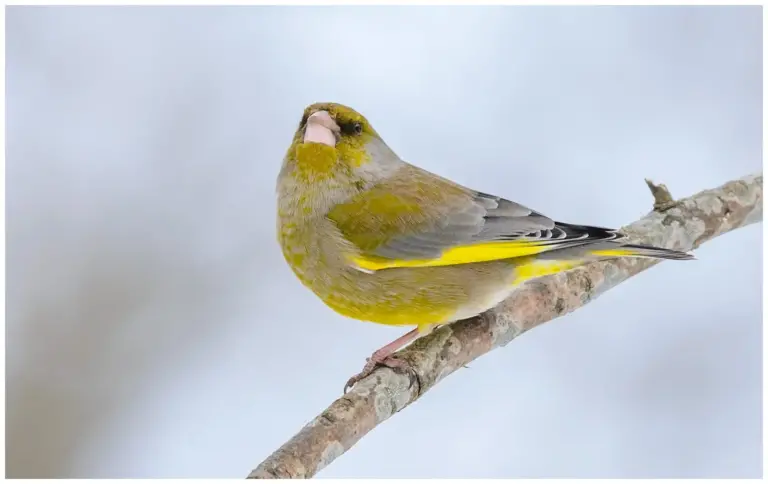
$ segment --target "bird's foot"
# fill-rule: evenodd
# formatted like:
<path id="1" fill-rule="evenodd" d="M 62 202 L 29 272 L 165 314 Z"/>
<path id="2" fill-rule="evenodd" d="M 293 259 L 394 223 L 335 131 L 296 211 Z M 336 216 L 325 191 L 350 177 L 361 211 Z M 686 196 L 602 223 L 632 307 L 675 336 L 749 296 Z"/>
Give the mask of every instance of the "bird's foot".
<path id="1" fill-rule="evenodd" d="M 345 394 L 355 384 L 368 376 L 379 366 L 384 366 L 392 369 L 395 371 L 406 373 L 410 377 L 409 389 L 415 383 L 419 385 L 418 388 L 420 392 L 421 385 L 418 374 L 416 372 L 407 361 L 394 357 L 389 353 L 376 351 L 367 360 L 366 364 L 361 372 L 350 378 L 346 383 L 344 389 Z"/>

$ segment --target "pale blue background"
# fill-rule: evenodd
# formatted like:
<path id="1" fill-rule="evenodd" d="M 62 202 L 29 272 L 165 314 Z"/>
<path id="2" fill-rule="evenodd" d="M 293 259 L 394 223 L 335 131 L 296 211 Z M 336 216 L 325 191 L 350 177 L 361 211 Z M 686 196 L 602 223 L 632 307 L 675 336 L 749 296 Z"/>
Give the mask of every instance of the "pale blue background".
<path id="1" fill-rule="evenodd" d="M 340 101 L 363 111 L 401 157 L 473 187 L 514 199 L 561 220 L 615 227 L 643 216 L 653 203 L 642 178 L 665 182 L 676 196 L 685 196 L 761 169 L 761 8 L 12 8 L 7 9 L 7 214 L 8 218 L 7 467 L 12 477 L 242 477 L 333 400 L 371 351 L 402 333 L 399 329 L 355 322 L 336 315 L 299 284 L 282 260 L 275 238 L 274 179 L 304 106 L 315 101 Z M 450 377 L 422 399 L 375 430 L 320 475 L 326 477 L 759 477 L 761 472 L 761 225 L 720 237 L 697 252 L 697 263 L 665 263 L 619 287 L 584 309 L 537 329 Z"/>

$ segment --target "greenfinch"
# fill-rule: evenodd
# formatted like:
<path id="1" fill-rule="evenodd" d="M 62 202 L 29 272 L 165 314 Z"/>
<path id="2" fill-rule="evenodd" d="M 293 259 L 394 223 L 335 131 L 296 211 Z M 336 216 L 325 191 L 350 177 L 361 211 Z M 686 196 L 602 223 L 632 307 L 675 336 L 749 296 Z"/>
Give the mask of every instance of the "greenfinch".
<path id="1" fill-rule="evenodd" d="M 385 142 L 365 117 L 351 108 L 337 103 L 316 103 L 306 108 L 286 154 L 277 181 L 277 236 L 285 259 L 299 280 L 332 309 L 347 317 L 381 324 L 416 327 L 412 331 L 374 352 L 360 372 L 349 380 L 345 389 L 367 375 L 378 365 L 408 370 L 406 363 L 391 356 L 394 352 L 435 327 L 477 315 L 499 304 L 523 281 L 568 270 L 589 262 L 629 256 L 668 259 L 692 259 L 691 254 L 657 247 L 630 244 L 618 230 L 559 222 L 509 199 L 467 188 L 402 160 Z"/>

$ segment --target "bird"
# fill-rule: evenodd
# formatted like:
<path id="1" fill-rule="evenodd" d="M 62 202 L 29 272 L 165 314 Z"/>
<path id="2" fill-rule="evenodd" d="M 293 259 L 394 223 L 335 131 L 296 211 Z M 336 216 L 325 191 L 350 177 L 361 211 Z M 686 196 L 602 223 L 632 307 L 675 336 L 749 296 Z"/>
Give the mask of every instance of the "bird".
<path id="1" fill-rule="evenodd" d="M 399 349 L 430 332 L 433 328 L 484 313 L 508 297 L 520 284 L 528 280 L 573 269 L 587 263 L 623 257 L 638 257 L 677 260 L 694 259 L 690 253 L 630 242 L 620 230 L 560 222 L 511 199 L 472 189 L 402 160 L 362 114 L 343 104 L 319 101 L 306 107 L 285 155 L 277 179 L 277 237 L 284 259 L 299 281 L 336 312 L 354 320 L 414 328 L 372 353 L 361 370 L 346 382 L 344 392 L 382 365 L 401 371 L 412 371 L 406 362 L 392 355 Z"/>

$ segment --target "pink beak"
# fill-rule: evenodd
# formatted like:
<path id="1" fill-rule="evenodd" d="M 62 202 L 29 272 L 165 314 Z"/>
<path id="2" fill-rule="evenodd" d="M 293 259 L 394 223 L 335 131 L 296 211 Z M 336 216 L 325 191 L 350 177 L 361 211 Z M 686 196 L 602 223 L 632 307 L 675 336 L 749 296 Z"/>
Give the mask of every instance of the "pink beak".
<path id="1" fill-rule="evenodd" d="M 340 132 L 339 126 L 331 117 L 327 111 L 318 111 L 308 117 L 304 137 L 304 142 L 310 142 L 319 143 L 334 147 L 337 141 L 336 134 Z"/>

